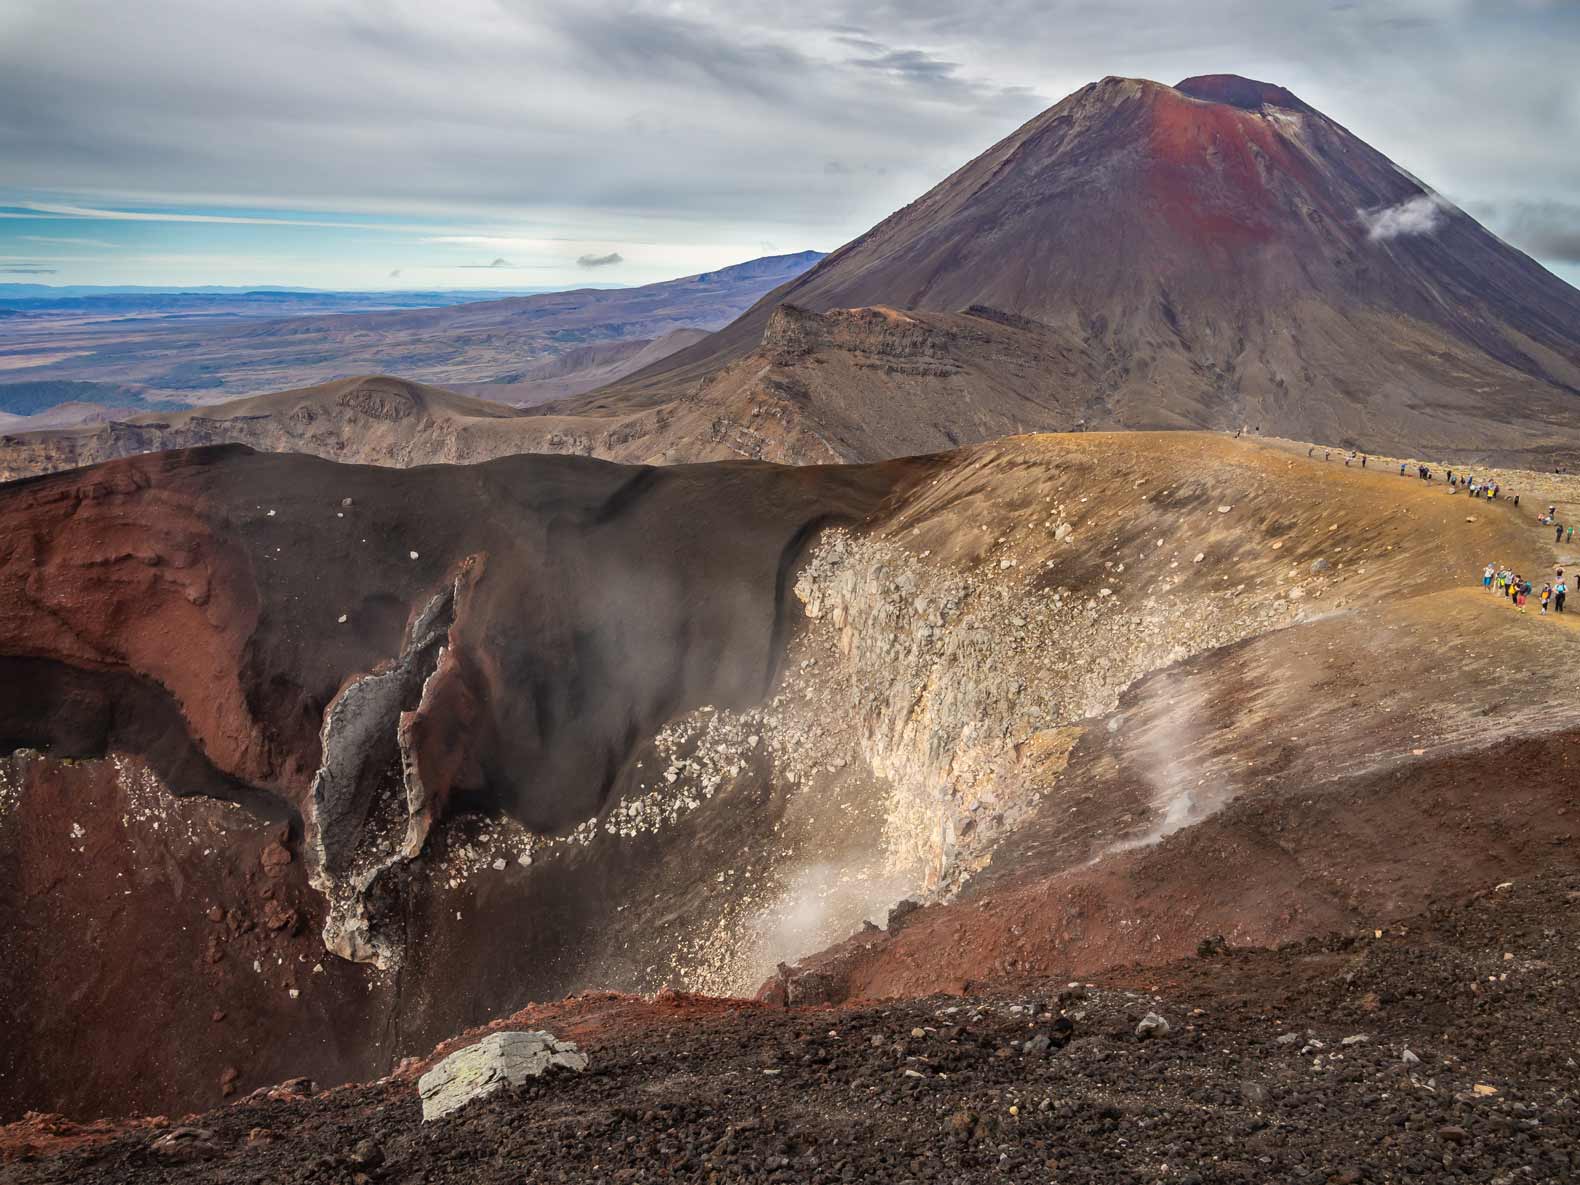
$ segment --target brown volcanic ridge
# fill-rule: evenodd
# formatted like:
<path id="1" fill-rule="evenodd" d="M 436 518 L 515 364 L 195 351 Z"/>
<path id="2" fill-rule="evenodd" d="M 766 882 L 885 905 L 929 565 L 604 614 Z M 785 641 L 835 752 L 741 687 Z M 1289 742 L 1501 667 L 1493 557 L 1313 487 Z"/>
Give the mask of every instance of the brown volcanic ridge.
<path id="1" fill-rule="evenodd" d="M 1335 123 L 1281 88 L 1231 76 L 1204 76 L 1174 86 L 1110 77 L 1069 96 L 862 236 L 763 298 L 726 328 L 599 391 L 533 407 L 534 421 L 470 425 L 472 459 L 526 449 L 649 463 L 749 457 L 791 463 L 877 459 L 925 452 L 1029 430 L 1239 428 L 1366 449 L 1550 468 L 1580 458 L 1580 294 Z M 196 440 L 112 425 L 73 434 L 43 433 L 3 438 L 0 471 L 17 476 Z M 352 413 L 323 424 L 306 447 L 324 455 L 379 461 L 462 459 L 443 431 L 429 456 L 386 457 L 357 441 L 366 422 Z M 208 410 L 207 439 L 300 448 L 295 429 L 281 425 L 267 444 L 226 407 Z M 553 395 L 555 362 L 515 376 L 519 403 Z M 613 357 L 580 359 L 585 375 L 622 363 Z M 391 326 L 428 314 L 384 314 Z M 479 315 L 466 308 L 442 313 L 453 320 Z"/>
<path id="2" fill-rule="evenodd" d="M 243 444 L 262 451 L 306 453 L 341 461 L 403 466 L 436 463 L 463 463 L 534 450 L 540 438 L 535 425 L 517 408 L 398 378 L 369 376 L 334 381 L 318 386 L 247 398 L 175 412 L 161 412 L 53 431 L 0 436 L 0 481 L 89 464 L 116 457 L 217 444 Z"/>
<path id="3" fill-rule="evenodd" d="M 138 457 L 0 486 L 0 1005 L 14 1021 L 0 1052 L 0 1116 L 179 1113 L 302 1074 L 327 1084 L 375 1078 L 466 1028 L 584 988 L 753 996 L 796 1010 L 859 1000 L 1051 985 L 1122 963 L 1164 964 L 1220 933 L 1235 948 L 1378 928 L 1510 878 L 1573 876 L 1580 706 L 1547 679 L 1580 663 L 1573 615 L 1521 613 L 1477 584 L 1489 557 L 1540 580 L 1557 558 L 1531 510 L 1265 443 L 1194 432 L 1025 436 L 920 459 L 854 466 L 779 467 L 747 462 L 652 468 L 533 454 L 462 467 L 375 468 L 221 446 Z M 944 1068 L 910 1048 L 871 1073 L 906 1084 Z M 602 1107 L 636 1108 L 646 1088 L 605 1068 Z M 1484 973 L 1443 955 L 1462 994 Z M 754 1070 L 729 1107 L 775 1086 Z M 876 930 L 903 898 L 925 906 Z M 819 1035 L 845 1022 L 806 1013 Z M 429 1179 L 471 1180 L 458 1165 Z"/>

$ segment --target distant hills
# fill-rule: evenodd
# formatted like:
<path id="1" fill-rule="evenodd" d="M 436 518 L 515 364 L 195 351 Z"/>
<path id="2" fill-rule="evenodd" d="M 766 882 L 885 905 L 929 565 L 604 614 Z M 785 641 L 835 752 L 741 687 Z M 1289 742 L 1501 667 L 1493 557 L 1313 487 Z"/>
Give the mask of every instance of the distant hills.
<path id="1" fill-rule="evenodd" d="M 23 417 L 35 416 L 65 403 L 89 404 L 107 407 L 137 407 L 139 411 L 176 409 L 184 405 L 176 403 L 144 400 L 137 390 L 115 384 L 67 380 L 31 380 L 0 384 L 0 413 Z"/>
<path id="2" fill-rule="evenodd" d="M 22 283 L 0 283 L 0 308 L 33 308 L 45 310 L 62 307 L 64 302 L 99 302 L 103 308 L 130 307 L 167 308 L 186 303 L 196 305 L 204 301 L 235 304 L 318 305 L 346 308 L 391 307 L 425 307 L 529 295 L 558 290 L 552 287 L 530 287 L 514 289 L 341 290 L 272 286 L 168 286 L 58 285 Z M 619 288 L 621 284 L 601 284 L 588 287 Z"/>
<path id="3" fill-rule="evenodd" d="M 173 397 L 190 402 L 215 402 L 227 396 L 294 388 L 370 371 L 393 371 L 414 379 L 451 384 L 514 384 L 531 380 L 532 369 L 583 347 L 622 342 L 645 365 L 662 355 L 649 348 L 675 330 L 708 331 L 727 324 L 771 289 L 800 274 L 823 257 L 815 251 L 758 260 L 672 281 L 626 288 L 597 288 L 480 300 L 473 293 L 411 294 L 281 292 L 88 294 L 44 302 L 13 294 L 12 305 L 28 307 L 27 316 L 12 316 L 0 330 L 0 413 L 11 412 L 6 381 L 81 381 L 114 384 L 152 398 Z M 588 389 L 625 373 L 604 360 L 580 383 L 562 371 L 555 396 Z M 695 335 L 670 342 L 671 346 L 691 344 Z M 349 301 L 358 312 L 337 311 Z"/>
<path id="4" fill-rule="evenodd" d="M 451 384 L 454 390 L 523 408 L 582 393 L 618 381 L 708 337 L 706 330 L 684 328 L 671 331 L 658 338 L 614 341 L 580 346 L 531 364 L 514 374 L 500 376 L 495 382 L 481 384 Z"/>

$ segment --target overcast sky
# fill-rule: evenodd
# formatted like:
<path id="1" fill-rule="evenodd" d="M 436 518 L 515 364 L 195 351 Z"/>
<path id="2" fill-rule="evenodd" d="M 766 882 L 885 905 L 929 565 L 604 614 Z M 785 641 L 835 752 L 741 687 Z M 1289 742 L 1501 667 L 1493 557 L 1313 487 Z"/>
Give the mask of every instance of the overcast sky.
<path id="1" fill-rule="evenodd" d="M 1279 0 L 1193 0 L 1188 4 L 1109 0 L 693 0 L 671 3 L 527 0 L 0 0 L 0 282 L 296 284 L 329 287 L 500 287 L 649 282 L 770 253 L 838 247 L 1071 90 L 1110 73 L 1174 82 L 1193 73 L 1236 72 L 1286 85 L 1574 283 L 1580 277 L 1580 4 L 1571 0 Z"/>

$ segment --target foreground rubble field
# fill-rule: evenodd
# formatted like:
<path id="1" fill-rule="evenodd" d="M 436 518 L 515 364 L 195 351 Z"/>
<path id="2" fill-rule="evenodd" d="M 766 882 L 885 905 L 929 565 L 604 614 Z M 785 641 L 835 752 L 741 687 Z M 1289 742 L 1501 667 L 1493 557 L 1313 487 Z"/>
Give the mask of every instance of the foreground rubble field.
<path id="1" fill-rule="evenodd" d="M 578 1042 L 592 1059 L 586 1074 L 553 1076 L 473 1103 L 440 1122 L 421 1123 L 415 1078 L 432 1059 L 378 1083 L 298 1097 L 285 1090 L 183 1120 L 173 1153 L 155 1150 L 176 1121 L 81 1127 L 37 1115 L 0 1131 L 0 1174 L 8 1183 L 160 1181 L 202 1182 L 845 1181 L 1234 1182 L 1567 1181 L 1580 1171 L 1574 985 L 1580 973 L 1580 875 L 1570 871 L 1493 887 L 1408 921 L 1263 951 L 1214 950 L 1166 967 L 1115 969 L 1080 987 L 1049 979 L 1004 984 L 981 995 L 787 1011 L 736 1001 L 664 994 L 654 1000 L 597 993 L 530 1009 L 495 1027 L 547 1027 Z M 1165 1036 L 1139 1038 L 1138 1022 L 1154 1011 L 1169 1023 Z"/>

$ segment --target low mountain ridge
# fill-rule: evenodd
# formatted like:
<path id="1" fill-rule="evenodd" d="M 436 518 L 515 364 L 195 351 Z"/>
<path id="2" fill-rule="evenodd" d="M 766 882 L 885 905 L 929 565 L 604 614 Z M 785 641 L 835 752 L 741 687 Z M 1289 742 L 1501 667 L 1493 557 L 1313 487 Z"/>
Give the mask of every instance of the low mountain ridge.
<path id="1" fill-rule="evenodd" d="M 147 413 L 104 423 L 88 423 L 58 430 L 0 435 L 0 482 L 132 455 L 221 444 L 244 444 L 262 451 L 305 453 L 342 461 L 400 466 L 485 459 L 526 449 L 532 433 L 523 431 L 524 414 L 513 407 L 390 376 L 358 376 L 316 386 L 172 412 Z"/>

